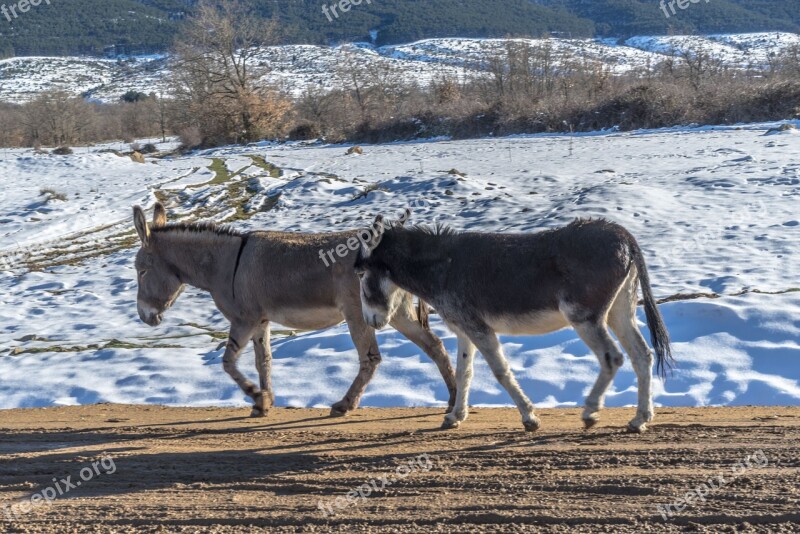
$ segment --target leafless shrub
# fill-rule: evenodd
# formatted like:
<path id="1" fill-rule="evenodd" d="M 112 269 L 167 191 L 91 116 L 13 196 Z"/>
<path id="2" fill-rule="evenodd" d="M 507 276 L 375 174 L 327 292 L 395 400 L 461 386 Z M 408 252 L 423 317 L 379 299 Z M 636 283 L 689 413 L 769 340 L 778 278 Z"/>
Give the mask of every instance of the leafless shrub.
<path id="1" fill-rule="evenodd" d="M 40 93 L 33 101 L 20 105 L 0 104 L 0 146 L 50 146 L 87 144 L 118 139 L 130 143 L 136 138 L 157 136 L 165 133 L 158 119 L 148 107 L 168 106 L 152 96 L 142 101 L 104 104 L 86 102 L 81 98 L 62 92 L 51 92 Z"/>
<path id="2" fill-rule="evenodd" d="M 294 141 L 305 141 L 319 139 L 322 135 L 319 125 L 306 119 L 300 119 L 292 128 L 289 132 L 288 139 Z"/>
<path id="3" fill-rule="evenodd" d="M 179 138 L 182 144 L 185 149 L 192 149 L 200 146 L 203 142 L 203 136 L 199 126 L 187 126 L 179 131 Z"/>

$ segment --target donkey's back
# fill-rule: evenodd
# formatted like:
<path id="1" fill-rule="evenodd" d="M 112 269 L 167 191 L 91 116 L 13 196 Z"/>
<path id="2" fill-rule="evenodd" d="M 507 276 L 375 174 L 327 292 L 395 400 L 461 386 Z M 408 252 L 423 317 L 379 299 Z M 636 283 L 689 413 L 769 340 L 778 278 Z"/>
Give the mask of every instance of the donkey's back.
<path id="1" fill-rule="evenodd" d="M 546 310 L 557 310 L 566 302 L 591 304 L 611 301 L 630 271 L 635 250 L 638 246 L 632 235 L 620 225 L 603 220 L 577 220 L 566 227 L 529 234 L 454 233 L 443 237 L 454 266 L 447 284 L 478 309 L 489 313 L 514 314 Z"/>
<path id="2" fill-rule="evenodd" d="M 340 323 L 344 318 L 342 312 L 346 301 L 358 293 L 358 282 L 352 271 L 354 255 L 344 255 L 335 263 L 320 260 L 320 251 L 334 249 L 357 235 L 357 232 L 342 232 L 330 234 L 303 234 L 280 232 L 253 232 L 247 236 L 247 243 L 242 249 L 234 283 L 237 295 L 247 295 L 248 299 L 240 299 L 227 303 L 240 311 L 242 306 L 253 307 L 253 312 L 289 327 L 304 329 L 322 329 Z"/>

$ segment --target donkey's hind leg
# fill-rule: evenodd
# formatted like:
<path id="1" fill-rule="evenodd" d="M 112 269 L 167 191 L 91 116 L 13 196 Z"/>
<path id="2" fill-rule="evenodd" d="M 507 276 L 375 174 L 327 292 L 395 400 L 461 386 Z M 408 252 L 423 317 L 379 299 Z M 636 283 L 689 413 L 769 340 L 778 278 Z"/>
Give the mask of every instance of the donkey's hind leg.
<path id="1" fill-rule="evenodd" d="M 436 364 L 449 392 L 448 412 L 451 412 L 456 404 L 457 385 L 456 378 L 451 362 L 442 342 L 428 327 L 422 325 L 414 313 L 410 300 L 395 314 L 391 321 L 391 326 L 423 350 Z M 463 351 L 459 350 L 459 355 Z"/>
<path id="2" fill-rule="evenodd" d="M 457 393 L 453 409 L 445 417 L 442 429 L 448 429 L 457 428 L 468 416 L 468 406 L 469 392 L 473 375 L 473 365 L 476 348 L 466 335 L 457 331 L 458 340 L 457 367 Z"/>
<path id="3" fill-rule="evenodd" d="M 646 425 L 653 420 L 654 412 L 652 401 L 652 371 L 654 360 L 653 355 L 639 329 L 636 318 L 636 313 L 638 301 L 637 284 L 638 276 L 634 270 L 616 300 L 609 314 L 609 323 L 630 358 L 637 377 L 638 389 L 638 407 L 636 417 L 627 425 L 631 431 L 639 433 L 646 431 Z"/>
<path id="4" fill-rule="evenodd" d="M 605 319 L 571 323 L 580 337 L 594 353 L 600 362 L 600 373 L 586 400 L 584 411 L 582 416 L 584 424 L 587 429 L 592 427 L 598 422 L 598 412 L 604 407 L 605 395 L 619 369 L 624 364 L 624 357 L 622 352 L 609 334 Z"/>
<path id="5" fill-rule="evenodd" d="M 242 351 L 255 332 L 255 328 L 249 325 L 232 325 L 230 331 L 229 340 L 223 358 L 223 367 L 225 371 L 254 402 L 258 404 L 261 393 L 257 386 L 243 375 L 237 367 L 237 363 Z"/>
<path id="6" fill-rule="evenodd" d="M 346 317 L 350 333 L 359 355 L 359 372 L 344 398 L 332 406 L 331 417 L 341 417 L 356 409 L 367 386 L 373 377 L 381 361 L 381 357 L 374 330 L 368 326 L 361 315 L 360 311 L 352 317 Z"/>
<path id="7" fill-rule="evenodd" d="M 266 320 L 257 330 L 252 339 L 255 347 L 256 367 L 258 371 L 261 391 L 261 395 L 257 398 L 250 417 L 265 417 L 268 411 L 274 404 L 275 397 L 272 387 L 271 373 L 272 363 L 272 357 L 270 339 L 270 324 Z"/>
<path id="8" fill-rule="evenodd" d="M 540 421 L 535 414 L 535 407 L 522 390 L 512 372 L 499 340 L 494 332 L 489 331 L 471 334 L 471 339 L 486 360 L 496 378 L 513 399 L 522 417 L 523 424 L 527 432 L 535 432 L 540 426 Z"/>

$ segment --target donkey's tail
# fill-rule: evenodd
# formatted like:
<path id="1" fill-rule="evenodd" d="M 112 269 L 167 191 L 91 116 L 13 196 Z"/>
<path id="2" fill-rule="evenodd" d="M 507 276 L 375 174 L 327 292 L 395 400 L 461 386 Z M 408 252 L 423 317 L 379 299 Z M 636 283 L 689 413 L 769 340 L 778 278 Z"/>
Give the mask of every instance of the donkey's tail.
<path id="1" fill-rule="evenodd" d="M 644 300 L 644 308 L 647 321 L 651 334 L 651 341 L 656 357 L 656 371 L 662 378 L 666 378 L 667 370 L 671 372 L 674 367 L 675 361 L 671 353 L 670 340 L 669 334 L 653 294 L 648 271 L 642 250 L 634 238 L 631 244 L 631 251 L 635 265 L 637 269 Z"/>

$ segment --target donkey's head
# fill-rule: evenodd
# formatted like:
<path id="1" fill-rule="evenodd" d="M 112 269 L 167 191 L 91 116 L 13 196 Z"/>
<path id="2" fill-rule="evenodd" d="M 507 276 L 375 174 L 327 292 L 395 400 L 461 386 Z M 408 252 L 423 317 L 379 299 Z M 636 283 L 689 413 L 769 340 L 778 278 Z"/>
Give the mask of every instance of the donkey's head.
<path id="1" fill-rule="evenodd" d="M 142 209 L 138 206 L 134 208 L 134 224 L 142 245 L 136 257 L 135 266 L 137 271 L 138 285 L 138 295 L 137 300 L 139 316 L 143 322 L 151 326 L 158 326 L 162 321 L 164 312 L 170 308 L 182 291 L 184 286 L 179 277 L 177 270 L 158 254 L 154 248 L 152 229 L 165 226 L 167 221 L 166 211 L 162 204 L 156 203 L 153 223 L 148 223 Z"/>
<path id="2" fill-rule="evenodd" d="M 402 303 L 403 299 L 402 291 L 392 280 L 391 270 L 385 259 L 385 247 L 380 246 L 384 243 L 387 229 L 393 226 L 403 226 L 409 219 L 411 214 L 410 210 L 406 210 L 400 220 L 393 224 L 387 223 L 381 215 L 376 218 L 369 232 L 370 239 L 362 241 L 362 246 L 354 265 L 355 271 L 360 280 L 363 318 L 368 324 L 377 329 L 385 327 L 392 319 Z"/>

